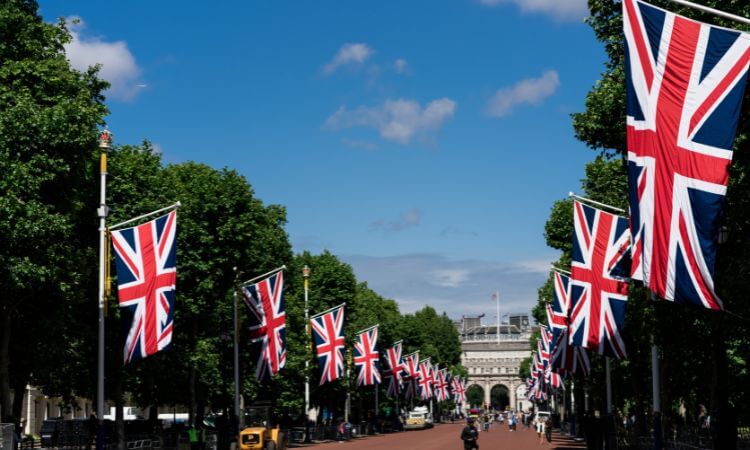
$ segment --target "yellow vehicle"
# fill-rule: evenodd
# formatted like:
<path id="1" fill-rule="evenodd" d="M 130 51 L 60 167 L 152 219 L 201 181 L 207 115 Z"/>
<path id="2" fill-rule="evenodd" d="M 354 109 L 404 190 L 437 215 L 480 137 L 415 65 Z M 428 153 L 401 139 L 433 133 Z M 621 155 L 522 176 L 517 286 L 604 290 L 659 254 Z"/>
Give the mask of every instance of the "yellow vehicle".
<path id="1" fill-rule="evenodd" d="M 270 426 L 270 407 L 266 406 L 249 407 L 246 412 L 246 423 L 251 424 L 241 430 L 239 438 L 240 450 L 287 450 L 287 437 L 276 424 L 275 428 Z"/>

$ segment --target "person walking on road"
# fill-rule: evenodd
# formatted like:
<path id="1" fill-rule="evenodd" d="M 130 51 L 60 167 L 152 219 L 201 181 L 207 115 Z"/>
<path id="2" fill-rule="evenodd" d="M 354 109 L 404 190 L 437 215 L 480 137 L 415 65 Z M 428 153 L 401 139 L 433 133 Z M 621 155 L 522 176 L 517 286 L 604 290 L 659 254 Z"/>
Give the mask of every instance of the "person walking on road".
<path id="1" fill-rule="evenodd" d="M 537 432 L 539 439 L 539 444 L 541 445 L 545 443 L 546 433 L 545 434 L 546 428 L 546 423 L 545 418 L 537 415 L 535 421 L 536 432 Z"/>
<path id="2" fill-rule="evenodd" d="M 463 429 L 460 437 L 464 444 L 464 450 L 478 450 L 479 448 L 477 443 L 479 432 L 475 425 L 473 418 L 469 417 L 467 420 L 467 426 Z"/>

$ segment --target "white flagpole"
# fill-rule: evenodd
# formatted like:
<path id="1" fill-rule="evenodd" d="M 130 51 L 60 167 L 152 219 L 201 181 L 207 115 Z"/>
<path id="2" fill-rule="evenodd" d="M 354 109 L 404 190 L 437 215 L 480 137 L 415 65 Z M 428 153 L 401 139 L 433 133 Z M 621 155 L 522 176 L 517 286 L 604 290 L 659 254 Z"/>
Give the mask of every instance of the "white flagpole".
<path id="1" fill-rule="evenodd" d="M 586 202 L 621 213 L 625 213 L 627 212 L 623 209 L 610 205 L 589 199 L 585 197 L 579 196 L 573 192 L 569 192 L 569 197 L 579 200 L 582 202 Z"/>
<path id="2" fill-rule="evenodd" d="M 496 290 L 495 297 L 496 295 L 496 302 L 497 308 L 496 306 L 497 318 L 497 342 L 499 345 L 500 341 L 500 297 L 499 290 Z"/>
<path id="3" fill-rule="evenodd" d="M 675 3 L 680 4 L 686 6 L 709 13 L 742 23 L 746 24 L 750 24 L 750 19 L 740 16 L 725 12 L 720 10 L 705 6 L 701 5 L 685 0 L 669 0 Z"/>
<path id="4" fill-rule="evenodd" d="M 162 208 L 156 210 L 116 224 L 110 227 L 110 231 L 116 230 L 126 225 L 137 221 L 160 213 L 168 210 L 175 209 L 181 207 L 181 203 L 182 202 L 178 201 L 173 204 L 166 207 Z"/>
<path id="5" fill-rule="evenodd" d="M 96 448 L 100 450 L 104 450 L 104 431 L 103 427 L 104 405 L 104 392 L 105 324 L 105 313 L 106 266 L 108 262 L 106 257 L 107 243 L 107 234 L 106 219 L 108 215 L 109 209 L 106 203 L 107 156 L 107 150 L 111 147 L 112 135 L 106 128 L 102 133 L 99 140 L 99 147 L 101 151 L 100 160 L 100 205 L 97 211 L 100 220 L 99 231 L 99 278 L 98 301 L 98 363 L 97 386 L 97 416 L 98 422 Z"/>

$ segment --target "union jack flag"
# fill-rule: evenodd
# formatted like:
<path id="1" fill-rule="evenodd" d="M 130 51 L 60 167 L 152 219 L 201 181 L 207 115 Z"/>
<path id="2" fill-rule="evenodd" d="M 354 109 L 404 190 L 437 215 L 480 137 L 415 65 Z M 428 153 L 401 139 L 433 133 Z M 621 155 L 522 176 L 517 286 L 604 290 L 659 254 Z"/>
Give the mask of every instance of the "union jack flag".
<path id="1" fill-rule="evenodd" d="M 433 393 L 433 381 L 432 368 L 429 357 L 427 359 L 420 361 L 419 366 L 419 373 L 418 384 L 420 397 L 424 400 L 432 399 Z"/>
<path id="2" fill-rule="evenodd" d="M 454 401 L 457 403 L 462 404 L 466 403 L 466 391 L 464 383 L 459 377 L 454 377 L 453 380 L 452 386 Z"/>
<path id="3" fill-rule="evenodd" d="M 354 346 L 354 363 L 357 370 L 357 386 L 380 384 L 381 378 L 379 371 L 379 354 L 376 348 L 378 336 L 378 326 L 377 325 L 359 333 Z"/>
<path id="4" fill-rule="evenodd" d="M 442 401 L 443 394 L 442 390 L 443 386 L 441 383 L 441 372 L 438 365 L 435 365 L 432 370 L 433 382 L 433 394 L 434 398 L 438 401 Z"/>
<path id="5" fill-rule="evenodd" d="M 627 261 L 630 239 L 627 219 L 596 209 L 574 200 L 574 228 L 571 275 L 571 283 L 570 344 L 596 351 L 601 354 L 622 358 L 626 356 L 625 346 L 621 336 L 621 331 L 624 327 L 625 309 L 628 291 L 628 282 L 619 275 L 628 273 Z"/>
<path id="6" fill-rule="evenodd" d="M 404 360 L 405 364 L 404 368 L 406 372 L 409 377 L 415 380 L 419 378 L 420 371 L 419 368 L 419 351 L 410 354 L 406 356 Z"/>
<path id="7" fill-rule="evenodd" d="M 450 385 L 448 378 L 447 369 L 443 369 L 438 372 L 437 384 L 440 394 L 437 401 L 444 401 L 448 400 L 450 395 L 449 391 Z"/>
<path id="8" fill-rule="evenodd" d="M 285 337 L 285 322 L 284 277 L 283 272 L 279 271 L 263 280 L 251 285 L 243 286 L 241 290 L 244 302 L 248 310 L 250 319 L 249 331 L 251 340 L 256 346 L 257 353 L 255 374 L 257 379 L 264 379 L 277 374 L 285 365 L 286 360 Z"/>
<path id="9" fill-rule="evenodd" d="M 713 276 L 721 211 L 728 182 L 728 174 L 750 58 L 750 35 L 693 21 L 637 0 L 622 0 L 626 42 L 627 132 L 630 222 L 634 243 L 632 277 L 642 281 L 658 296 L 666 300 L 719 310 L 724 307 L 715 292 Z"/>
<path id="10" fill-rule="evenodd" d="M 552 350 L 550 358 L 550 366 L 555 372 L 572 374 L 581 373 L 586 376 L 590 371 L 590 363 L 587 352 L 584 348 L 570 345 L 568 335 L 570 322 L 569 318 L 570 306 L 570 282 L 569 277 L 554 271 L 554 292 L 552 306 L 547 306 L 549 326 L 552 330 Z"/>
<path id="11" fill-rule="evenodd" d="M 174 298 L 176 278 L 176 211 L 135 227 L 110 232 L 115 252 L 118 288 L 118 299 L 123 321 L 129 328 L 124 349 L 124 362 L 128 363 L 134 360 L 144 358 L 166 348 L 171 342 L 174 317 Z"/>
<path id="12" fill-rule="evenodd" d="M 344 349 L 345 345 L 344 330 L 344 320 L 345 304 L 342 304 L 325 313 L 312 317 L 311 320 L 312 330 L 318 358 L 318 362 L 321 369 L 321 376 L 320 385 L 327 382 L 331 382 L 342 376 L 344 368 Z"/>
<path id="13" fill-rule="evenodd" d="M 384 372 L 384 376 L 388 379 L 388 394 L 392 396 L 397 396 L 401 392 L 403 385 L 404 366 L 401 358 L 402 350 L 402 341 L 398 341 L 391 348 L 386 351 L 386 360 L 389 368 Z"/>

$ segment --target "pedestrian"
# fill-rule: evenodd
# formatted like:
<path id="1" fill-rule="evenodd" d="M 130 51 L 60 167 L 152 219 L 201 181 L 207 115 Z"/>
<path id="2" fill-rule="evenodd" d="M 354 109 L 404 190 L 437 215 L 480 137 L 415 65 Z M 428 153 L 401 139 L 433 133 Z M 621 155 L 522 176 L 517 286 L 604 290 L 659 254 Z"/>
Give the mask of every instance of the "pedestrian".
<path id="1" fill-rule="evenodd" d="M 467 417 L 467 426 L 463 429 L 460 437 L 464 444 L 464 450 L 478 450 L 479 448 L 477 443 L 479 432 L 475 425 L 473 417 Z"/>
<path id="2" fill-rule="evenodd" d="M 489 415 L 485 415 L 484 418 L 483 427 L 483 431 L 488 432 L 490 428 L 490 420 Z"/>
<path id="3" fill-rule="evenodd" d="M 545 443 L 546 422 L 544 417 L 541 417 L 537 414 L 535 421 L 536 429 L 539 439 L 539 444 L 541 445 Z"/>
<path id="4" fill-rule="evenodd" d="M 514 413 L 510 411 L 509 416 L 508 423 L 510 432 L 511 431 L 515 431 L 516 427 L 516 418 Z"/>

